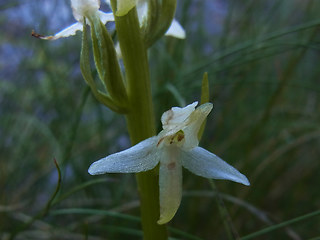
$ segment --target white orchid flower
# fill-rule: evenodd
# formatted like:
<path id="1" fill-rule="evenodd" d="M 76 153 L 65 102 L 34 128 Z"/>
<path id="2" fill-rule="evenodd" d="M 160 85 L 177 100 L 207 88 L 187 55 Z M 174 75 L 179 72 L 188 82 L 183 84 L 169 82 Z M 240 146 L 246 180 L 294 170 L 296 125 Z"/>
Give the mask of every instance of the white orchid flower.
<path id="1" fill-rule="evenodd" d="M 182 195 L 182 166 L 186 168 L 195 174 L 206 178 L 223 179 L 229 180 L 247 185 L 250 184 L 247 178 L 237 170 L 231 166 L 214 154 L 198 146 L 198 132 L 203 122 L 212 109 L 212 103 L 207 103 L 202 105 L 195 109 L 197 101 L 183 108 L 174 107 L 163 114 L 161 120 L 164 129 L 156 136 L 149 138 L 126 150 L 113 154 L 93 163 L 87 171 L 92 175 L 107 173 L 135 173 L 150 170 L 154 168 L 160 163 L 159 174 L 160 208 L 160 218 L 157 224 L 164 224 L 171 220 L 175 214 L 180 204 Z"/>
<path id="2" fill-rule="evenodd" d="M 71 0 L 71 5 L 73 13 L 74 18 L 78 21 L 77 22 L 64 29 L 52 36 L 42 36 L 38 35 L 39 38 L 47 40 L 55 40 L 61 38 L 68 37 L 76 34 L 77 31 L 82 31 L 83 29 L 83 18 L 86 17 L 96 17 L 100 18 L 101 22 L 105 24 L 110 21 L 114 21 L 114 17 L 112 12 L 110 13 L 106 13 L 102 11 L 99 10 L 100 6 L 100 0 Z"/>

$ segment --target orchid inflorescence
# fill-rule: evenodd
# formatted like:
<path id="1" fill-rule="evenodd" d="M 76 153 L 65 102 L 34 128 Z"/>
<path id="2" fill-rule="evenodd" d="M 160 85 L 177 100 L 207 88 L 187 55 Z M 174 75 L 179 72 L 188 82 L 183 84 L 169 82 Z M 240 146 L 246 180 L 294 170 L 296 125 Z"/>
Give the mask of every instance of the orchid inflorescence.
<path id="1" fill-rule="evenodd" d="M 176 4 L 176 0 L 169 1 L 147 0 L 104 0 L 114 11 L 107 13 L 100 10 L 100 0 L 71 0 L 71 4 L 73 15 L 77 22 L 52 36 L 43 36 L 33 32 L 33 36 L 47 40 L 54 40 L 75 35 L 77 31 L 83 31 L 82 46 L 80 57 L 80 66 L 82 74 L 97 100 L 112 110 L 122 114 L 127 114 L 127 121 L 141 126 L 141 119 L 151 119 L 152 110 L 151 104 L 152 100 L 148 82 L 148 65 L 139 64 L 147 61 L 146 51 L 159 39 L 164 35 L 180 38 L 185 38 L 185 31 L 174 18 Z M 196 108 L 198 101 L 183 108 L 174 107 L 164 113 L 161 118 L 163 130 L 157 135 L 146 139 L 126 150 L 112 154 L 93 163 L 87 171 L 93 175 L 108 173 L 136 173 L 148 171 L 154 169 L 159 171 L 159 186 L 160 216 L 157 223 L 164 224 L 170 221 L 178 210 L 182 196 L 182 166 L 197 175 L 207 178 L 231 180 L 246 185 L 250 184 L 247 178 L 237 170 L 214 154 L 198 146 L 199 142 L 199 133 L 207 116 L 211 112 L 213 105 L 209 103 L 205 103 Z M 92 75 L 90 64 L 89 47 L 86 31 L 86 24 L 90 25 L 93 54 L 97 73 L 106 91 L 99 90 Z M 115 21 L 120 48 L 114 42 L 105 26 L 107 22 Z M 124 31 L 121 27 L 122 17 L 133 15 L 133 21 L 129 21 Z M 138 139 L 143 139 L 154 134 L 151 126 L 147 135 L 141 134 Z M 123 54 L 125 71 L 118 65 Z M 136 62 L 140 67 L 140 71 L 129 71 L 132 75 L 128 77 L 127 70 L 137 69 Z M 157 182 L 153 182 L 153 188 L 157 192 Z M 135 47 L 126 49 L 126 43 Z M 155 218 L 149 227 L 157 224 Z M 132 35 L 138 36 L 133 44 Z M 159 204 L 155 203 L 158 206 L 152 205 L 159 212 Z M 121 33 L 133 33 L 119 36 Z M 131 32 L 134 26 L 136 31 Z M 140 49 L 135 52 L 131 49 Z M 141 89 L 147 90 L 141 93 Z M 145 104 L 145 108 L 140 108 Z"/>

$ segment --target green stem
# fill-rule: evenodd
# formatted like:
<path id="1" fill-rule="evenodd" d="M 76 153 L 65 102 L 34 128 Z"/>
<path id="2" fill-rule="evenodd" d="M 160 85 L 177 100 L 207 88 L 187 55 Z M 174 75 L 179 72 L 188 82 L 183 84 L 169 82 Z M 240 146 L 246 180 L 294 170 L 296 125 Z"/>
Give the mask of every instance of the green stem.
<path id="1" fill-rule="evenodd" d="M 140 28 L 136 10 L 134 7 L 129 13 L 124 16 L 120 17 L 115 16 L 116 27 L 125 69 L 129 102 L 129 112 L 127 115 L 127 123 L 132 145 L 137 143 L 156 134 L 155 129 L 153 109 L 147 53 L 146 48 L 140 33 Z M 166 226 L 156 224 L 160 214 L 159 197 L 159 190 L 158 177 L 154 170 L 136 174 L 141 203 L 141 211 L 142 227 L 145 240 L 161 240 L 168 239 Z M 112 6 L 115 11 L 116 2 L 112 0 Z"/>

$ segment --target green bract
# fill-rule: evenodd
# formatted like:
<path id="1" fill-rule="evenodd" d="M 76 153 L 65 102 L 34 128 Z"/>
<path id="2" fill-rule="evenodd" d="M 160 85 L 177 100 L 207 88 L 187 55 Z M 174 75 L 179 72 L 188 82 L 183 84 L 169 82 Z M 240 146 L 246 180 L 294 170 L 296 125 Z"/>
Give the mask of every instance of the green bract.
<path id="1" fill-rule="evenodd" d="M 90 87 L 96 99 L 112 110 L 119 113 L 126 113 L 127 111 L 128 99 L 127 94 L 121 73 L 113 42 L 106 29 L 100 21 L 96 18 L 94 19 L 89 19 L 92 25 L 91 30 L 92 42 L 94 59 L 98 74 L 106 92 L 98 90 L 97 86 L 92 75 L 90 65 L 89 48 L 87 39 L 86 28 L 87 27 L 83 26 L 83 31 L 82 46 L 80 58 L 80 66 L 82 74 L 85 80 Z"/>

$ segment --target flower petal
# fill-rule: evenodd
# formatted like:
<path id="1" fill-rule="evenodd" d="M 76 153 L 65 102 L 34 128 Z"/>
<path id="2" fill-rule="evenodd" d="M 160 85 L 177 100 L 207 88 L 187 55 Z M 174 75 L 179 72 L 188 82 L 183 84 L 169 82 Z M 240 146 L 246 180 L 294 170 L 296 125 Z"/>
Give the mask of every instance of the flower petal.
<path id="1" fill-rule="evenodd" d="M 213 107 L 212 103 L 205 103 L 196 108 L 190 115 L 188 118 L 184 128 L 182 129 L 185 135 L 185 142 L 183 146 L 184 149 L 191 149 L 198 146 L 199 142 L 198 137 L 198 133 L 202 124 L 208 115 L 211 111 Z"/>
<path id="2" fill-rule="evenodd" d="M 146 171 L 151 169 L 155 167 L 158 163 L 160 159 L 160 154 L 156 146 L 158 140 L 158 136 L 154 136 L 145 140 L 126 150 L 108 156 L 104 158 L 93 163 L 88 170 L 89 174 L 94 175 L 106 173 L 129 173 Z"/>
<path id="3" fill-rule="evenodd" d="M 39 38 L 46 40 L 55 40 L 61 38 L 68 37 L 76 34 L 77 31 L 82 31 L 83 27 L 82 23 L 77 22 L 68 27 L 64 29 L 52 36 L 40 36 Z"/>
<path id="4" fill-rule="evenodd" d="M 163 129 L 173 129 L 177 127 L 177 126 L 180 127 L 183 123 L 191 114 L 195 109 L 196 105 L 197 107 L 198 102 L 197 101 L 191 104 L 190 104 L 183 108 L 177 107 L 173 107 L 169 110 L 163 113 L 161 120 L 163 127 Z"/>
<path id="5" fill-rule="evenodd" d="M 102 11 L 99 10 L 98 12 L 99 16 L 100 19 L 103 24 L 106 24 L 107 22 L 114 21 L 114 16 L 112 12 L 108 13 L 106 13 Z"/>
<path id="6" fill-rule="evenodd" d="M 127 14 L 134 6 L 135 8 L 136 2 L 136 0 L 117 0 L 117 8 L 116 15 L 119 16 L 123 16 Z"/>
<path id="7" fill-rule="evenodd" d="M 83 17 L 87 17 L 96 13 L 100 7 L 100 0 L 71 0 L 71 5 L 74 17 L 77 21 L 82 22 L 83 18 Z"/>
<path id="8" fill-rule="evenodd" d="M 186 38 L 186 34 L 185 31 L 178 21 L 177 22 L 174 18 L 173 20 L 170 27 L 169 28 L 165 34 L 166 36 L 170 36 L 181 39 L 185 39 Z"/>
<path id="9" fill-rule="evenodd" d="M 169 147 L 164 150 L 160 160 L 159 179 L 159 184 L 160 206 L 160 217 L 157 223 L 160 224 L 164 224 L 168 222 L 173 218 L 179 207 L 181 201 L 182 191 L 182 169 L 180 157 L 180 149 L 176 147 Z"/>
<path id="10" fill-rule="evenodd" d="M 220 179 L 224 179 L 229 180 L 236 182 L 241 183 L 248 186 L 250 184 L 247 178 L 236 169 L 224 161 L 214 154 L 200 147 L 196 147 L 191 150 L 187 151 L 183 150 L 181 152 L 182 165 L 190 171 L 197 175 L 208 178 Z"/>

